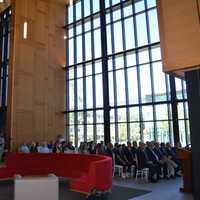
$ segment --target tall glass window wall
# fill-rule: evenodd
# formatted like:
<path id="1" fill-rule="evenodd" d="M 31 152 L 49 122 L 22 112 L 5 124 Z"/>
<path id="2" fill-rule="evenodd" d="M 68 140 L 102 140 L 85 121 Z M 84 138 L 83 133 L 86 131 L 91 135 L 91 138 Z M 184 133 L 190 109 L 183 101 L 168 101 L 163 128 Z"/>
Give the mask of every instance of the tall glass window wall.
<path id="1" fill-rule="evenodd" d="M 6 107 L 7 105 L 7 85 L 8 70 L 9 52 L 10 31 L 10 26 L 11 10 L 12 9 L 8 8 L 6 10 L 1 13 L 0 14 L 0 107 Z"/>
<path id="2" fill-rule="evenodd" d="M 109 123 L 110 133 L 105 134 L 110 134 L 111 142 L 117 142 L 124 143 L 128 141 L 138 140 L 147 141 L 156 140 L 162 142 L 173 142 L 173 122 L 171 106 L 171 96 L 169 76 L 162 72 L 162 65 L 157 17 L 156 0 L 107 0 L 100 6 L 101 1 L 95 0 L 76 0 L 72 6 L 67 7 L 66 12 L 66 42 L 67 56 L 66 75 L 67 79 L 66 98 L 66 115 L 67 137 L 77 145 L 82 141 L 93 141 L 98 142 L 104 140 L 104 130 L 105 124 Z M 180 138 L 183 145 L 189 144 L 189 129 L 187 99 L 185 86 L 185 82 L 176 78 L 176 88 L 179 125 Z M 109 121 L 104 121 L 105 108 L 104 105 L 105 98 L 108 98 L 110 112 L 109 115 Z M 108 88 L 109 96 L 106 96 L 103 85 L 105 72 L 108 76 Z M 102 32 L 106 32 L 106 44 L 102 37 Z M 107 66 L 102 65 L 103 58 L 107 62 Z M 107 51 L 102 56 L 102 49 Z M 103 4 L 105 10 L 101 9 Z"/>

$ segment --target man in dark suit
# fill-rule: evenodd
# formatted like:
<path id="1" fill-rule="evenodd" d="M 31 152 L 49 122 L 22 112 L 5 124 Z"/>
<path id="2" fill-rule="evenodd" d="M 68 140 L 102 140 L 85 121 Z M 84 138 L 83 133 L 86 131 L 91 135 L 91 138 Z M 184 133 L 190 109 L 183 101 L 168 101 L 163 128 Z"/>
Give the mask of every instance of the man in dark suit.
<path id="1" fill-rule="evenodd" d="M 181 164 L 180 160 L 178 160 L 176 153 L 177 152 L 173 150 L 170 143 L 166 143 L 166 151 L 168 155 L 169 158 L 177 164 L 177 167 L 175 169 L 175 176 L 179 176 L 177 177 L 181 176 Z"/>
<path id="2" fill-rule="evenodd" d="M 129 142 L 127 142 L 127 146 L 123 145 L 123 150 L 126 157 L 129 163 L 130 163 L 135 166 L 136 166 L 136 153 L 137 152 L 133 153 L 131 143 Z"/>
<path id="3" fill-rule="evenodd" d="M 154 149 L 153 150 L 158 157 L 159 161 L 158 161 L 161 167 L 162 169 L 163 167 L 163 173 L 164 177 L 162 178 L 168 178 L 168 165 L 164 155 L 160 149 L 160 145 L 157 141 L 154 145 Z"/>
<path id="4" fill-rule="evenodd" d="M 145 144 L 141 142 L 139 143 L 139 147 L 137 151 L 137 167 L 138 169 L 149 168 L 149 178 L 151 182 L 157 182 L 158 179 L 157 172 L 154 166 L 152 161 L 150 161 L 146 153 L 145 148 Z"/>
<path id="5" fill-rule="evenodd" d="M 115 164 L 123 166 L 123 172 L 126 173 L 128 168 L 128 164 L 126 160 L 122 151 L 122 147 L 121 145 L 117 145 L 116 147 L 115 145 L 115 148 L 113 152 L 114 152 L 115 162 Z"/>
<path id="6" fill-rule="evenodd" d="M 156 153 L 155 153 L 153 149 L 154 147 L 154 146 L 153 142 L 148 142 L 145 151 L 149 160 L 149 163 L 153 163 L 152 164 L 156 172 L 156 174 L 158 180 L 161 175 L 161 164 L 159 162 L 159 158 Z"/>

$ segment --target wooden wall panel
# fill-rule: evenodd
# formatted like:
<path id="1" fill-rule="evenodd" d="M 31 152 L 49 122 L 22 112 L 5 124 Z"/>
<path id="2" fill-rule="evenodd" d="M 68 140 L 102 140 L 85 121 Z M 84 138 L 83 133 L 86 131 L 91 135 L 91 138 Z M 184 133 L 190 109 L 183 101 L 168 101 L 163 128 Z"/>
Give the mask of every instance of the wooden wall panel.
<path id="1" fill-rule="evenodd" d="M 178 1 L 180 0 L 166 0 L 168 1 L 157 0 L 158 10 L 158 17 L 160 33 L 161 46 L 162 56 L 164 64 L 164 71 L 166 72 L 183 73 L 183 71 L 195 69 L 200 63 L 200 24 L 197 6 L 197 1 L 184 0 Z"/>
<path id="2" fill-rule="evenodd" d="M 63 110 L 65 109 L 64 105 L 65 87 L 65 72 L 61 67 L 65 61 L 64 30 L 63 31 L 64 21 L 64 13 L 65 5 L 62 1 L 46 0 L 12 0 L 12 17 L 11 44 L 11 54 L 9 74 L 8 120 L 7 127 L 7 131 L 11 139 L 11 146 L 14 150 L 21 142 L 39 141 L 37 142 L 53 140 L 59 134 L 64 134 L 65 126 Z M 28 38 L 23 40 L 23 24 L 26 20 L 28 23 Z"/>

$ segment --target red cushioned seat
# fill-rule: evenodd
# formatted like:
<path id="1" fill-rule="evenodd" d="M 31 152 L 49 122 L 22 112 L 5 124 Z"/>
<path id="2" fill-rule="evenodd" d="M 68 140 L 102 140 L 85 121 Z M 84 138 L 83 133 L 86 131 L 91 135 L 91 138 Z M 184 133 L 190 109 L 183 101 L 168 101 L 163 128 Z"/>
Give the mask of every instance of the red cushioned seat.
<path id="1" fill-rule="evenodd" d="M 60 177 L 65 177 L 69 179 L 69 183 L 70 189 L 86 193 L 88 193 L 94 188 L 101 191 L 105 191 L 110 189 L 112 185 L 112 162 L 111 158 L 105 156 L 93 155 L 69 154 L 45 154 L 33 153 L 29 154 L 15 153 L 9 153 L 6 157 L 6 167 L 0 169 L 0 178 L 7 178 L 14 177 L 15 174 L 19 174 L 23 176 L 31 176 L 36 175 L 45 176 L 52 173 Z"/>

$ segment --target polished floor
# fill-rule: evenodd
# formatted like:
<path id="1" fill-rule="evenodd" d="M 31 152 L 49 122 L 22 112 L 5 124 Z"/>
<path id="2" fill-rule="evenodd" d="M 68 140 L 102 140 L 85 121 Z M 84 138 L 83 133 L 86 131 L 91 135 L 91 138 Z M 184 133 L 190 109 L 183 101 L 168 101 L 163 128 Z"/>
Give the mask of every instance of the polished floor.
<path id="1" fill-rule="evenodd" d="M 179 192 L 179 189 L 182 184 L 182 178 L 178 178 L 169 180 L 161 180 L 157 183 L 147 183 L 143 181 L 138 179 L 137 181 L 132 179 L 125 179 L 125 180 L 121 178 L 114 178 L 113 182 L 117 185 L 135 188 L 137 189 L 141 189 L 148 190 L 152 191 L 152 192 L 142 196 L 133 198 L 132 200 L 193 200 L 192 195 L 190 194 L 183 193 Z"/>
<path id="2" fill-rule="evenodd" d="M 123 179 L 118 177 L 116 177 L 113 179 L 113 183 L 120 186 L 138 189 L 150 191 L 153 191 L 145 195 L 133 198 L 130 200 L 193 200 L 192 196 L 191 194 L 183 193 L 179 192 L 179 189 L 182 185 L 182 178 L 178 178 L 169 180 L 161 180 L 157 183 L 147 183 L 139 178 L 136 182 L 136 180 L 131 178 L 127 179 Z M 2 165 L 4 164 L 0 163 L 0 167 L 4 166 Z"/>

